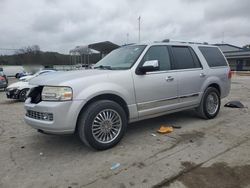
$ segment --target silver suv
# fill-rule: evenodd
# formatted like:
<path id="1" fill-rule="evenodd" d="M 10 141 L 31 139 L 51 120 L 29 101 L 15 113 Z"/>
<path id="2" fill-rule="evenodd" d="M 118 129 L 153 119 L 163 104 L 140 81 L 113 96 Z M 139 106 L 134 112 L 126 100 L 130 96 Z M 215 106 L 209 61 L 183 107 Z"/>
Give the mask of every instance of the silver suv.
<path id="1" fill-rule="evenodd" d="M 25 105 L 26 113 L 25 118 L 25 122 L 41 132 L 59 134 L 77 133 L 82 141 L 87 145 L 99 150 L 107 149 L 114 146 L 120 141 L 124 134 L 128 123 L 189 109 L 195 109 L 202 118 L 209 119 L 215 118 L 220 109 L 221 99 L 225 97 L 229 94 L 231 81 L 231 71 L 225 58 L 219 49 L 215 46 L 198 44 L 165 42 L 141 45 L 143 44 L 125 46 L 113 51 L 89 70 L 63 72 L 59 72 L 52 75 L 41 76 L 33 79 L 30 84 L 36 85 L 29 93 Z"/>

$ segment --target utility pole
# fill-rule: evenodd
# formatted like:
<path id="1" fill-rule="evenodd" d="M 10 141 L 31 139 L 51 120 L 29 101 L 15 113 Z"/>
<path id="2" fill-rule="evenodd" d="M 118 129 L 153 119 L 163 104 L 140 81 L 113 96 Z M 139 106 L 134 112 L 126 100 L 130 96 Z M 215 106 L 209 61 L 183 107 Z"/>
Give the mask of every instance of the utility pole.
<path id="1" fill-rule="evenodd" d="M 140 39 L 141 41 L 140 37 L 141 38 L 140 34 L 141 36 L 140 32 L 141 28 L 141 16 L 139 16 L 138 19 L 138 41 L 140 44 Z"/>

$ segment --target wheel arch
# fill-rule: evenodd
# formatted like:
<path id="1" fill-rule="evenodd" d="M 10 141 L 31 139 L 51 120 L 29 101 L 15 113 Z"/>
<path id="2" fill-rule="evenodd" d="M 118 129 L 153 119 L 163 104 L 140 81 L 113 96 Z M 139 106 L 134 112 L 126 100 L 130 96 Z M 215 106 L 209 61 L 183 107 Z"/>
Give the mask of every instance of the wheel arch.
<path id="1" fill-rule="evenodd" d="M 219 84 L 217 83 L 212 83 L 210 84 L 209 84 L 207 88 L 209 87 L 213 87 L 218 90 L 218 91 L 221 96 L 221 88 Z"/>
<path id="2" fill-rule="evenodd" d="M 105 94 L 101 94 L 93 97 L 86 102 L 79 112 L 77 118 L 76 126 L 75 127 L 75 131 L 76 131 L 78 126 L 79 118 L 81 114 L 88 106 L 94 102 L 101 100 L 110 100 L 115 102 L 119 104 L 124 110 L 128 119 L 129 119 L 129 111 L 128 106 L 126 102 L 123 98 L 118 95 L 114 94 L 107 93 Z"/>

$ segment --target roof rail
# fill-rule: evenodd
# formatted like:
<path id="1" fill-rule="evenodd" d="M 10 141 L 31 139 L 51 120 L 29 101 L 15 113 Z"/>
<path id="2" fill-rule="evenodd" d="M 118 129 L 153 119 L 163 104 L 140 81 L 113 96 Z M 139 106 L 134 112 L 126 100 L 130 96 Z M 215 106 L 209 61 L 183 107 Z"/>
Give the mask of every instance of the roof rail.
<path id="1" fill-rule="evenodd" d="M 172 40 L 168 39 L 165 39 L 161 42 L 175 42 L 180 43 L 193 44 L 198 44 L 207 45 L 210 43 L 206 42 L 199 42 L 185 41 Z"/>

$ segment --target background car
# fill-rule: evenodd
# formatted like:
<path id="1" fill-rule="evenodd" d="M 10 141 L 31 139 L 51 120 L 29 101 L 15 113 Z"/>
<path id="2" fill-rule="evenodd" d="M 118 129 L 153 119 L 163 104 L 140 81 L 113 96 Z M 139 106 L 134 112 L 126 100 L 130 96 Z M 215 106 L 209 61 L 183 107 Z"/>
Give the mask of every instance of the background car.
<path id="1" fill-rule="evenodd" d="M 33 86 L 29 84 L 29 82 L 20 81 L 15 83 L 14 83 L 10 85 L 6 88 L 6 94 L 7 98 L 12 99 L 16 99 L 22 102 L 24 102 L 26 99 L 26 95 L 30 88 L 31 89 Z"/>
<path id="2" fill-rule="evenodd" d="M 32 74 L 24 71 L 22 72 L 20 72 L 15 75 L 16 78 L 19 79 L 22 77 L 27 76 Z"/>
<path id="3" fill-rule="evenodd" d="M 38 72 L 32 75 L 30 75 L 24 76 L 19 79 L 21 81 L 23 81 L 31 79 L 43 74 L 54 72 L 56 72 L 56 70 L 45 69 L 45 70 L 38 71 Z"/>
<path id="4" fill-rule="evenodd" d="M 21 81 L 14 83 L 10 85 L 6 88 L 6 94 L 7 98 L 12 99 L 16 99 L 22 102 L 24 102 L 25 101 L 27 97 L 26 96 L 28 91 L 33 87 L 36 87 L 34 86 L 29 84 L 29 81 L 32 79 L 41 75 L 52 73 L 57 71 L 53 70 L 42 70 L 33 75 L 28 76 L 24 76 L 27 78 L 23 79 L 21 77 Z"/>
<path id="5" fill-rule="evenodd" d="M 5 75 L 3 71 L 0 70 L 0 89 L 4 89 L 5 90 L 7 88 L 8 84 L 8 79 L 6 75 Z"/>

